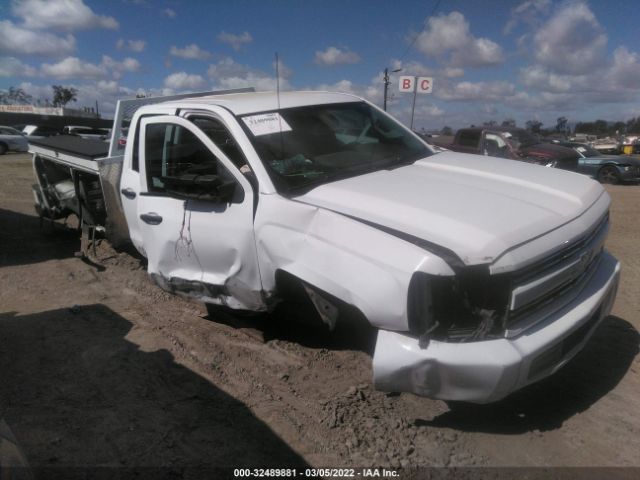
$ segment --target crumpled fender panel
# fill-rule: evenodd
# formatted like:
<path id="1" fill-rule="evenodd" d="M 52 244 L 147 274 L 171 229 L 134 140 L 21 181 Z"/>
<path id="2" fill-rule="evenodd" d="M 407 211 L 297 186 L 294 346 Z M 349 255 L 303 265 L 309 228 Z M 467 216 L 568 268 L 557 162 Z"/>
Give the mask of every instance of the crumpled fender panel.
<path id="1" fill-rule="evenodd" d="M 408 331 L 407 306 L 407 296 L 410 279 L 416 270 L 438 275 L 453 275 L 451 268 L 440 258 L 418 247 L 375 228 L 331 211 L 285 199 L 276 195 L 263 195 L 260 200 L 255 222 L 257 250 L 264 290 L 272 292 L 275 288 L 275 271 L 283 270 L 359 309 L 373 326 L 391 330 Z"/>

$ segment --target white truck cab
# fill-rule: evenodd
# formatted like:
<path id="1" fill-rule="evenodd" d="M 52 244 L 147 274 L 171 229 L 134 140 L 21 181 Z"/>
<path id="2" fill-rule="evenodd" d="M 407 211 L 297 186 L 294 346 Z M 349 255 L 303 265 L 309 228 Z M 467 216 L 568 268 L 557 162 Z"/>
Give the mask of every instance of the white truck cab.
<path id="1" fill-rule="evenodd" d="M 581 349 L 614 304 L 620 265 L 603 247 L 609 226 L 609 196 L 598 183 L 578 174 L 508 160 L 448 152 L 439 153 L 380 109 L 353 95 L 321 92 L 254 93 L 250 92 L 180 99 L 140 107 L 131 118 L 118 189 L 131 242 L 148 260 L 148 273 L 161 288 L 206 302 L 241 310 L 268 311 L 283 298 L 282 284 L 297 282 L 329 327 L 336 324 L 343 306 L 357 309 L 379 332 L 373 362 L 375 387 L 390 391 L 406 391 L 435 398 L 483 403 L 499 399 L 556 371 Z"/>

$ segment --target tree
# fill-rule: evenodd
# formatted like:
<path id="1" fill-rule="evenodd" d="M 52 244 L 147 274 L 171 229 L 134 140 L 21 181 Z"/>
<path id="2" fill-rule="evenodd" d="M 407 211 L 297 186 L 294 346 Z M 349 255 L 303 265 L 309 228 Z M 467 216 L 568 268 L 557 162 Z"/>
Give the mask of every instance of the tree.
<path id="1" fill-rule="evenodd" d="M 541 128 L 543 124 L 543 123 L 538 120 L 528 120 L 526 123 L 526 128 L 532 132 L 535 133 L 540 133 Z"/>
<path id="2" fill-rule="evenodd" d="M 610 129 L 616 134 L 622 134 L 626 133 L 626 126 L 625 122 L 621 121 L 615 121 Z"/>
<path id="3" fill-rule="evenodd" d="M 447 136 L 451 136 L 453 135 L 453 131 L 451 127 L 449 126 L 444 126 L 441 131 L 441 135 Z"/>
<path id="4" fill-rule="evenodd" d="M 497 126 L 497 122 L 494 120 L 490 120 L 483 123 L 483 126 L 488 127 L 493 127 Z"/>
<path id="5" fill-rule="evenodd" d="M 53 93 L 53 106 L 58 107 L 65 107 L 70 101 L 77 102 L 77 89 L 71 87 L 67 88 L 60 85 L 52 85 Z"/>
<path id="6" fill-rule="evenodd" d="M 10 87 L 7 91 L 0 92 L 0 103 L 13 105 L 18 104 L 29 104 L 32 100 L 32 96 L 28 94 L 21 88 Z"/>
<path id="7" fill-rule="evenodd" d="M 594 122 L 595 132 L 598 135 L 604 135 L 609 133 L 608 122 L 605 120 L 599 119 Z"/>
<path id="8" fill-rule="evenodd" d="M 504 120 L 503 119 L 502 125 L 501 123 L 502 127 L 510 127 L 515 128 L 516 126 L 516 120 L 512 118 L 508 118 Z"/>
<path id="9" fill-rule="evenodd" d="M 640 132 L 640 117 L 633 117 L 626 122 L 626 132 L 629 133 L 633 133 Z"/>

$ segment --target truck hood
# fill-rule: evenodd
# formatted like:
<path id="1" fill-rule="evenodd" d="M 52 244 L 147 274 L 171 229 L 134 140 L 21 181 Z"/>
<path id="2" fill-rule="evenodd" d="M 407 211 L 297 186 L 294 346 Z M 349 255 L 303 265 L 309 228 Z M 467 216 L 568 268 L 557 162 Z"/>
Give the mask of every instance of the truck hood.
<path id="1" fill-rule="evenodd" d="M 383 170 L 319 186 L 296 199 L 305 203 L 337 212 L 388 229 L 412 236 L 452 251 L 467 265 L 490 263 L 508 249 L 526 242 L 557 228 L 579 216 L 593 204 L 604 192 L 602 186 L 583 175 L 516 161 L 450 152 L 443 152 L 410 165 L 391 170 Z"/>

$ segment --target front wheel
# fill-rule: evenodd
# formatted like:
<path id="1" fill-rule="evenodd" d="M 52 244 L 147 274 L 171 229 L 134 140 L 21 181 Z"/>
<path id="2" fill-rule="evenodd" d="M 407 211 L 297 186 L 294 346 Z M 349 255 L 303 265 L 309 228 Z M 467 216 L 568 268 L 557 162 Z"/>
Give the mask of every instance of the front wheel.
<path id="1" fill-rule="evenodd" d="M 614 166 L 605 166 L 599 170 L 598 175 L 598 179 L 601 183 L 606 184 L 616 184 L 620 182 L 619 174 L 617 170 Z"/>
<path id="2" fill-rule="evenodd" d="M 8 149 L 6 145 L 2 143 L 0 143 L 0 155 L 4 155 L 7 151 Z"/>

